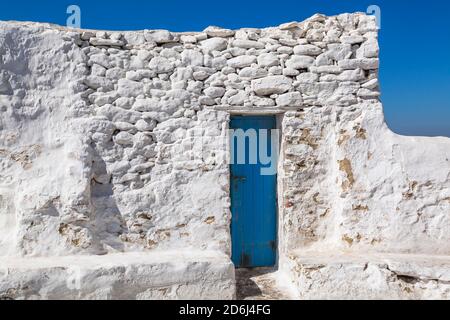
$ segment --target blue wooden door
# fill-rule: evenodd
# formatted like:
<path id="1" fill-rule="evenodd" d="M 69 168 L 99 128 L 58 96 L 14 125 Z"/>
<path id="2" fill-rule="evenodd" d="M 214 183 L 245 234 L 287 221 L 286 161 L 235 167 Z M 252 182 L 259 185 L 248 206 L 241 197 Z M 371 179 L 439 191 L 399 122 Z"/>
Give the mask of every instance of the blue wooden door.
<path id="1" fill-rule="evenodd" d="M 239 142 L 237 136 L 231 136 L 232 141 L 231 188 L 231 200 L 232 222 L 231 228 L 232 240 L 232 259 L 236 268 L 270 267 L 275 265 L 276 261 L 277 229 L 277 203 L 276 192 L 277 178 L 276 173 L 263 175 L 261 169 L 270 166 L 266 161 L 261 162 L 260 151 L 270 156 L 273 148 L 271 143 L 273 136 L 271 129 L 276 129 L 276 118 L 272 116 L 235 116 L 231 118 L 230 129 L 236 130 L 241 129 L 250 137 L 255 135 L 250 131 L 256 132 L 256 142 L 251 143 L 249 138 L 245 138 L 245 161 L 239 161 Z M 255 164 L 255 152 L 257 152 L 257 160 Z M 266 146 L 267 150 L 260 150 Z M 259 133 L 265 131 L 265 135 Z M 241 143 L 241 150 L 244 143 Z"/>

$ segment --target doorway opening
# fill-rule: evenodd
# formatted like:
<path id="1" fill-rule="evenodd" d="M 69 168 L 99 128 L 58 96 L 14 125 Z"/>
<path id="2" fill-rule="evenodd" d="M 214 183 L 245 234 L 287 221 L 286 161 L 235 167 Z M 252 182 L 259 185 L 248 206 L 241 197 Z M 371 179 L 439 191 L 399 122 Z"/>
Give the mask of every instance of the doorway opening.
<path id="1" fill-rule="evenodd" d="M 275 267 L 277 263 L 277 176 L 279 145 L 279 133 L 277 129 L 277 116 L 231 116 L 230 126 L 231 150 L 231 158 L 230 171 L 231 175 L 230 188 L 232 220 L 231 226 L 232 248 L 232 260 L 236 268 L 248 268 Z"/>

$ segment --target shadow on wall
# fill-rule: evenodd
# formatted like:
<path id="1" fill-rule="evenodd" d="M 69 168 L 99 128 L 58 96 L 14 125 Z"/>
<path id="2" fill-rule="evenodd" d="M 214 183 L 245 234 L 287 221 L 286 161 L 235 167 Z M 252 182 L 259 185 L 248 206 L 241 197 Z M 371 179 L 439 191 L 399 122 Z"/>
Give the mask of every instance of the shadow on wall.
<path id="1" fill-rule="evenodd" d="M 99 239 L 103 247 L 110 247 L 121 252 L 126 248 L 120 238 L 120 236 L 126 232 L 126 224 L 121 214 L 114 197 L 113 185 L 110 176 L 107 172 L 107 165 L 101 156 L 95 148 L 91 148 L 93 160 L 92 165 L 91 194 L 91 200 L 93 208 L 94 220 L 90 227 L 94 228 L 93 234 L 98 235 Z"/>
<path id="2" fill-rule="evenodd" d="M 13 249 L 15 242 L 14 242 L 17 224 L 15 215 L 14 204 L 12 200 L 12 196 L 9 191 L 4 189 L 0 189 L 0 253 L 5 253 L 7 254 Z"/>

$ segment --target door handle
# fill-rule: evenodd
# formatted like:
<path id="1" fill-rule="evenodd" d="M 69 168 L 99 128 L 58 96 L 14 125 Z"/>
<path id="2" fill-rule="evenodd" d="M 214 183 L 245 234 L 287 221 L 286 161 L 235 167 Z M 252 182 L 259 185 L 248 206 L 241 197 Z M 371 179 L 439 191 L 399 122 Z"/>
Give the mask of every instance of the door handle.
<path id="1" fill-rule="evenodd" d="M 246 181 L 246 177 L 242 176 L 233 176 L 230 178 L 234 181 L 239 181 L 243 182 Z"/>

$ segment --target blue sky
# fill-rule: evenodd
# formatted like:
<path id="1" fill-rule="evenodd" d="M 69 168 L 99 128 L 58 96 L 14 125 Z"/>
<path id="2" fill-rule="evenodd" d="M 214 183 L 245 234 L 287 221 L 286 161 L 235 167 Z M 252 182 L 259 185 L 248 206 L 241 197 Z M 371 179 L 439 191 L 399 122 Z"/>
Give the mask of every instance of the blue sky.
<path id="1" fill-rule="evenodd" d="M 366 11 L 369 5 L 378 5 L 381 9 L 381 29 L 380 34 L 382 99 L 385 109 L 386 119 L 391 129 L 398 133 L 408 135 L 450 136 L 450 1 L 444 0 L 368 0 L 298 0 L 246 1 L 242 0 L 208 1 L 167 0 L 153 1 L 126 0 L 120 1 L 108 0 L 60 0 L 21 0 L 7 1 L 3 0 L 0 6 L 0 20 L 22 20 L 48 22 L 64 25 L 67 18 L 66 9 L 69 4 L 78 4 L 82 9 L 82 28 L 121 30 L 154 29 L 161 28 L 176 31 L 199 31 L 211 24 L 234 29 L 242 27 L 260 27 L 271 26 L 294 20 L 300 21 L 318 12 L 330 15 L 346 12 Z"/>

